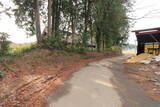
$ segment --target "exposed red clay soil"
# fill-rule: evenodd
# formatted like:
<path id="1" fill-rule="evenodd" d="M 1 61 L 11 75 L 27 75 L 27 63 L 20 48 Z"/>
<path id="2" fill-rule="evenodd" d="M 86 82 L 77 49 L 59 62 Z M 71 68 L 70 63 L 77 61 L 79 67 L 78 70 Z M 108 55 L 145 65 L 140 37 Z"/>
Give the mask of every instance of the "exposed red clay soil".
<path id="1" fill-rule="evenodd" d="M 148 65 L 142 64 L 137 64 L 139 63 L 133 64 L 124 64 L 125 69 L 125 73 L 129 76 L 128 77 L 133 79 L 137 81 L 138 84 L 139 82 L 140 87 L 141 87 L 145 90 L 146 94 L 150 96 L 153 100 L 160 101 L 160 85 L 156 85 L 155 83 L 160 83 L 160 75 L 156 75 L 155 72 L 160 72 L 160 63 L 158 62 L 153 62 L 150 64 L 146 64 Z"/>
<path id="2" fill-rule="evenodd" d="M 0 107 L 45 107 L 46 105 L 46 101 L 49 94 L 54 92 L 62 82 L 63 81 L 67 79 L 71 74 L 87 64 L 93 61 L 94 61 L 109 57 L 115 56 L 117 55 L 112 53 L 114 52 L 102 53 L 97 53 L 93 52 L 87 53 L 66 53 L 58 51 L 52 51 L 41 49 L 37 49 L 23 56 L 14 58 L 14 60 L 8 63 L 6 63 L 0 64 L 0 69 L 8 71 L 3 79 L 0 79 Z"/>

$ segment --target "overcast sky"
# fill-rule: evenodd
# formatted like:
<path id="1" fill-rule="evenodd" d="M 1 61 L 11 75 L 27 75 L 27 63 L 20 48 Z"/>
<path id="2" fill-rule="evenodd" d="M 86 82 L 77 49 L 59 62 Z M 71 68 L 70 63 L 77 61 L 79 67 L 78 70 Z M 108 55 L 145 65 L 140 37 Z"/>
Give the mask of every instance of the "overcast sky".
<path id="1" fill-rule="evenodd" d="M 136 2 L 133 7 L 134 12 L 130 13 L 133 14 L 136 18 L 140 18 L 146 15 L 147 15 L 146 18 L 139 19 L 134 22 L 136 22 L 132 28 L 129 30 L 145 29 L 147 28 L 160 27 L 160 0 L 135 0 Z M 134 44 L 135 44 L 136 38 L 134 33 L 130 33 L 129 38 L 129 43 Z"/>
<path id="2" fill-rule="evenodd" d="M 10 18 L 7 16 L 3 14 L 4 15 L 0 15 L 0 32 L 6 32 L 10 35 L 11 35 L 9 39 L 10 40 L 15 43 L 27 43 L 36 41 L 36 37 L 35 36 L 29 37 L 30 36 L 26 35 L 25 30 L 21 29 L 15 24 L 15 20 L 14 17 Z M 0 0 L 0 1 L 6 5 L 7 6 L 13 6 L 12 0 Z"/>
<path id="3" fill-rule="evenodd" d="M 160 0 L 135 0 L 136 2 L 133 7 L 134 12 L 130 13 L 133 14 L 135 18 L 140 18 L 147 14 L 148 15 L 147 17 L 149 18 L 144 18 L 136 20 L 136 22 L 132 28 L 129 30 L 134 30 L 148 28 L 156 27 L 160 27 Z M 31 42 L 37 40 L 35 39 L 37 38 L 33 37 L 28 38 L 23 29 L 20 29 L 15 25 L 14 18 L 8 18 L 7 16 L 3 15 L 1 15 L 0 18 L 0 32 L 6 32 L 11 35 L 10 39 L 12 42 L 19 43 L 26 43 Z M 134 33 L 130 33 L 129 36 L 130 36 L 128 41 L 132 44 L 135 44 L 135 40 L 136 40 Z M 7 5 L 13 5 L 11 1 L 12 0 L 0 0 L 1 1 Z"/>

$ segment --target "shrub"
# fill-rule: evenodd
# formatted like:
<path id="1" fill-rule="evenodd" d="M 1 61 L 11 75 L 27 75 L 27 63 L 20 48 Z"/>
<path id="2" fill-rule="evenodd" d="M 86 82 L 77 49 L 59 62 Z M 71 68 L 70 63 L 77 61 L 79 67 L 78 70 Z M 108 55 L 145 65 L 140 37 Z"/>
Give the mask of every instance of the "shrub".
<path id="1" fill-rule="evenodd" d="M 34 49 L 37 48 L 37 44 L 35 43 L 28 43 L 26 44 L 22 44 L 14 45 L 16 46 L 12 47 L 13 49 L 11 53 L 13 55 L 20 55 L 24 53 L 29 52 Z"/>
<path id="2" fill-rule="evenodd" d="M 0 56 L 2 56 L 8 54 L 10 48 L 10 44 L 11 42 L 7 40 L 9 37 L 10 36 L 6 33 L 2 32 L 0 32 Z"/>
<path id="3" fill-rule="evenodd" d="M 0 78 L 3 78 L 5 74 L 5 71 L 4 70 L 0 70 Z"/>
<path id="4" fill-rule="evenodd" d="M 111 47 L 112 51 L 114 51 L 120 53 L 122 53 L 122 48 L 119 46 L 113 46 Z"/>
<path id="5" fill-rule="evenodd" d="M 43 38 L 40 44 L 40 47 L 45 48 L 52 49 L 56 49 L 60 50 L 61 49 L 65 49 L 66 47 L 66 43 L 58 37 L 47 37 L 47 36 Z"/>

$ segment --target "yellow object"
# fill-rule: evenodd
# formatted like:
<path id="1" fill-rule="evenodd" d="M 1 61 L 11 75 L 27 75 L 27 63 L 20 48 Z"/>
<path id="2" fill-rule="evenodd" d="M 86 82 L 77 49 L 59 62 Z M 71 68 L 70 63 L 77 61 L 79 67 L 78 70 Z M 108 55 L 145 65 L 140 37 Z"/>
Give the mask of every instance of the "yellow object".
<path id="1" fill-rule="evenodd" d="M 155 43 L 157 42 L 153 43 L 146 43 L 144 48 L 144 52 L 152 55 L 158 55 L 159 53 L 157 49 L 159 48 L 160 44 L 160 43 Z"/>
<path id="2" fill-rule="evenodd" d="M 131 58 L 132 59 L 129 59 L 125 62 L 130 63 L 136 63 L 141 61 L 149 57 L 150 55 L 151 54 L 143 53 L 139 55 Z"/>

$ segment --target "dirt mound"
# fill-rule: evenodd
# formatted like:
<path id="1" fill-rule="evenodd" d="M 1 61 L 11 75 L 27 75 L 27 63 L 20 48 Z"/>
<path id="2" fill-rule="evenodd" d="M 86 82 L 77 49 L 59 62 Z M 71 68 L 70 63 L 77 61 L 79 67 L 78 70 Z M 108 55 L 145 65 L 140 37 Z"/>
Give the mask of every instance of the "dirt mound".
<path id="1" fill-rule="evenodd" d="M 150 55 L 151 54 L 143 53 L 139 55 L 131 58 L 132 59 L 129 59 L 125 62 L 130 63 L 136 63 L 141 61 L 149 57 Z"/>
<path id="2" fill-rule="evenodd" d="M 0 107 L 44 107 L 46 99 L 50 93 L 54 91 L 61 83 L 63 81 L 69 77 L 71 73 L 77 70 L 81 67 L 89 63 L 89 62 L 99 60 L 103 58 L 108 57 L 114 56 L 117 54 L 109 53 L 98 53 L 94 52 L 88 53 L 69 53 L 61 51 L 52 51 L 41 49 L 37 49 L 23 56 L 14 58 L 12 62 L 0 64 L 1 71 L 2 70 L 4 70 L 9 71 L 4 78 L 0 80 Z"/>

